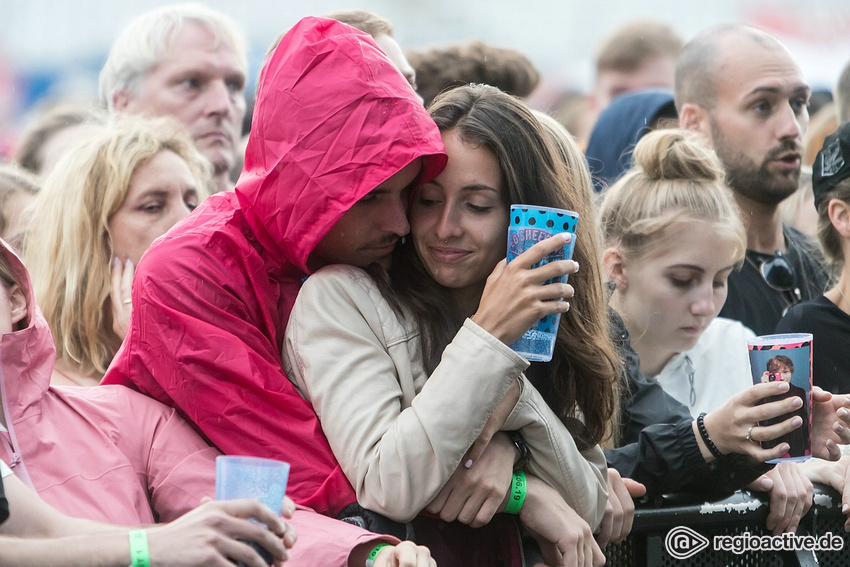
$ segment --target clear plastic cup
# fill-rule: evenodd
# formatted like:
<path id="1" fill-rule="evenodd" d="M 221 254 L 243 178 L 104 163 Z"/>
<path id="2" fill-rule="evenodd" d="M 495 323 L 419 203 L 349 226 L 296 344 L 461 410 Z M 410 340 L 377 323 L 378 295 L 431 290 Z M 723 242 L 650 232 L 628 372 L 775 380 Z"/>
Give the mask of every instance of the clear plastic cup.
<path id="1" fill-rule="evenodd" d="M 256 500 L 267 507 L 279 517 L 282 512 L 282 502 L 285 494 L 290 466 L 289 463 L 271 459 L 253 457 L 224 455 L 216 457 L 216 477 L 215 496 L 216 500 L 227 500 L 250 499 Z M 273 558 L 266 550 L 254 542 L 248 542 L 263 558 L 269 566 L 273 563 Z"/>

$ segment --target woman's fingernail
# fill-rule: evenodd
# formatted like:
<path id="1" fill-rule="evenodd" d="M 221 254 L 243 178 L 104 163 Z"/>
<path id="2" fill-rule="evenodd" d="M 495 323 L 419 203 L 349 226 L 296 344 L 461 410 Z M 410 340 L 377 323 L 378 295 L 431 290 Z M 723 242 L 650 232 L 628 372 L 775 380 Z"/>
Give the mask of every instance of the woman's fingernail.
<path id="1" fill-rule="evenodd" d="M 561 233 L 560 235 L 564 240 L 564 241 L 568 243 L 570 242 L 572 238 L 572 234 L 570 233 L 568 233 L 564 232 L 566 233 Z"/>
<path id="2" fill-rule="evenodd" d="M 850 412 L 848 412 L 848 410 L 844 408 L 840 408 L 837 412 L 837 415 L 842 418 L 843 418 L 847 417 Z"/>
<path id="3" fill-rule="evenodd" d="M 119 257 L 115 256 L 112 263 L 113 265 L 113 267 L 117 267 L 120 265 L 120 261 Z"/>
<path id="4" fill-rule="evenodd" d="M 578 272 L 580 268 L 580 266 L 578 262 L 576 261 L 574 261 L 575 265 L 575 271 Z"/>
<path id="5" fill-rule="evenodd" d="M 133 265 L 132 259 L 128 258 L 125 263 L 126 267 L 132 267 Z"/>
<path id="6" fill-rule="evenodd" d="M 464 463 L 464 467 L 468 469 L 472 467 L 473 463 L 473 459 L 469 459 Z"/>
<path id="7" fill-rule="evenodd" d="M 798 416 L 793 418 L 792 423 L 795 427 L 798 426 L 802 425 L 802 418 L 801 418 Z"/>
<path id="8" fill-rule="evenodd" d="M 842 507 L 842 513 L 846 514 L 850 508 L 850 504 L 845 503 Z"/>

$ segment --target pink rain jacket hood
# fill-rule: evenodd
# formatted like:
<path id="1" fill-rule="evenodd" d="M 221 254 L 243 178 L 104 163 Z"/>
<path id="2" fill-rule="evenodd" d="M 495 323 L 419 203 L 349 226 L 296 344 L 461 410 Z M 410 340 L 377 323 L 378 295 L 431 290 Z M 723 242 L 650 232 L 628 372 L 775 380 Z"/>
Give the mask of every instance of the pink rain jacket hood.
<path id="1" fill-rule="evenodd" d="M 447 163 L 438 130 L 404 78 L 366 34 L 332 20 L 308 18 L 296 25 L 284 38 L 263 69 L 246 153 L 244 170 L 235 191 L 249 224 L 268 253 L 303 273 L 310 253 L 335 223 L 358 200 L 415 159 L 425 156 L 421 178 L 433 179 Z"/>
<path id="2" fill-rule="evenodd" d="M 122 386 L 76 387 L 49 387 L 55 356 L 53 340 L 46 322 L 35 302 L 27 271 L 16 255 L 0 240 L 0 251 L 10 263 L 25 291 L 28 315 L 21 329 L 3 335 L 0 344 L 0 387 L 8 432 L 1 432 L 0 456 L 25 483 L 36 489 L 42 499 L 68 515 L 127 525 L 170 520 L 197 506 L 201 497 L 210 493 L 214 480 L 213 459 L 218 452 L 207 445 L 173 409 Z"/>
<path id="3" fill-rule="evenodd" d="M 130 331 L 103 382 L 129 385 L 179 409 L 210 441 L 227 454 L 248 454 L 285 460 L 292 464 L 287 492 L 296 502 L 333 515 L 355 500 L 354 492 L 337 463 L 310 404 L 303 400 L 283 373 L 280 351 L 286 323 L 314 247 L 355 202 L 413 161 L 422 157 L 421 181 L 430 180 L 444 168 L 446 158 L 439 131 L 401 74 L 367 35 L 337 21 L 305 17 L 285 35 L 264 66 L 242 175 L 234 192 L 213 196 L 148 250 L 137 269 L 133 291 L 133 312 Z"/>

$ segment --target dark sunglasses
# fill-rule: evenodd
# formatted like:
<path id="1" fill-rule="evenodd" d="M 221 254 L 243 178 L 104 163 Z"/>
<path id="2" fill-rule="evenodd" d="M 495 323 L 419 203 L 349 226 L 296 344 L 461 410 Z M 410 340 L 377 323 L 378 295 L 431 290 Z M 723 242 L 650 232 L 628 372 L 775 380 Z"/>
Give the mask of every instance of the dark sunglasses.
<path id="1" fill-rule="evenodd" d="M 764 280 L 772 289 L 783 292 L 790 292 L 796 302 L 801 300 L 801 294 L 796 282 L 796 275 L 793 267 L 783 254 L 777 250 L 771 259 L 761 261 L 758 267 L 761 274 Z"/>

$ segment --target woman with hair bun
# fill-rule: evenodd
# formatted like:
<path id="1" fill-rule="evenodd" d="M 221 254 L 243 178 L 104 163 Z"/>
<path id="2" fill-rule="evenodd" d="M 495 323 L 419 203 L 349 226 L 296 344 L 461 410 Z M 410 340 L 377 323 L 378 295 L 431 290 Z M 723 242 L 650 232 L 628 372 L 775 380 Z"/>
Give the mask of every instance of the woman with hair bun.
<path id="1" fill-rule="evenodd" d="M 659 384 L 697 417 L 674 443 L 656 445 L 657 461 L 633 470 L 619 470 L 625 476 L 634 475 L 651 490 L 675 491 L 691 479 L 701 479 L 707 462 L 716 470 L 737 468 L 735 455 L 746 455 L 760 463 L 786 454 L 787 442 L 768 449 L 760 445 L 802 426 L 799 417 L 783 417 L 797 409 L 799 398 L 771 401 L 763 399 L 789 390 L 786 382 L 751 384 L 746 340 L 754 335 L 738 323 L 716 318 L 726 298 L 728 275 L 744 260 L 745 234 L 720 162 L 715 153 L 695 134 L 680 130 L 664 130 L 647 134 L 634 149 L 634 168 L 606 192 L 600 211 L 605 250 L 602 258 L 614 290 L 609 304 L 622 316 L 643 375 Z M 781 463 L 749 485 L 750 490 L 770 491 L 771 505 L 766 527 L 774 532 L 794 531 L 812 502 L 812 486 L 798 463 Z M 775 425 L 756 425 L 783 416 Z M 677 470 L 684 479 L 676 479 L 671 472 Z M 649 479 L 640 476 L 652 468 Z"/>
<path id="2" fill-rule="evenodd" d="M 615 285 L 610 303 L 623 318 L 630 333 L 632 346 L 639 355 L 642 373 L 657 380 L 670 394 L 689 407 L 693 416 L 715 410 L 730 397 L 751 385 L 746 343 L 754 334 L 738 322 L 716 317 L 725 300 L 727 276 L 744 260 L 746 236 L 730 191 L 725 185 L 722 165 L 712 150 L 684 131 L 660 131 L 638 144 L 634 154 L 635 166 L 620 182 L 611 187 L 602 204 L 600 214 L 606 249 L 603 256 L 609 278 Z M 680 375 L 690 376 L 690 380 L 678 380 Z"/>

